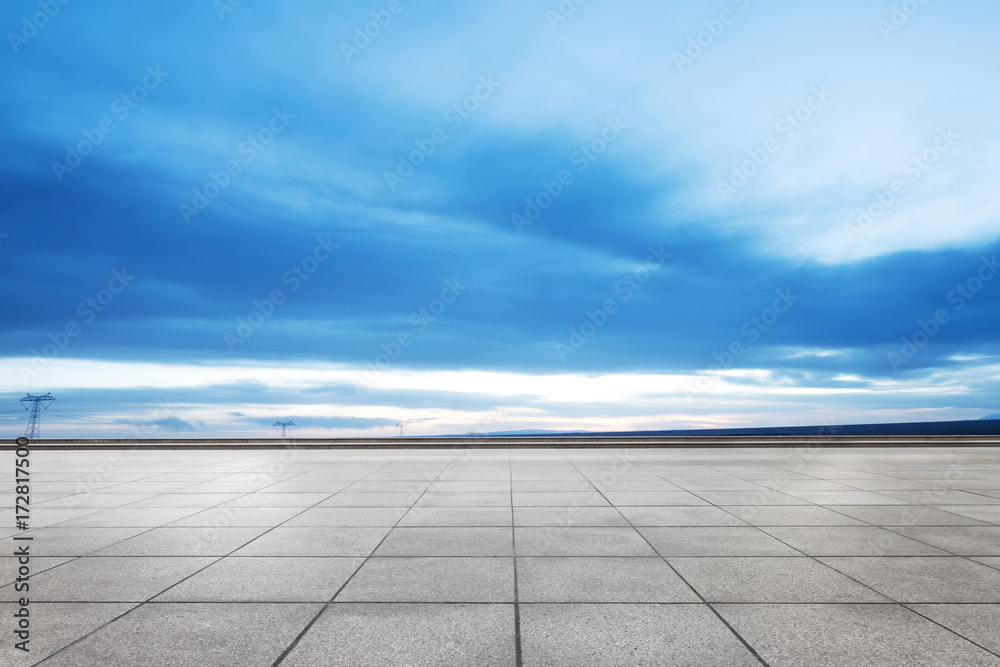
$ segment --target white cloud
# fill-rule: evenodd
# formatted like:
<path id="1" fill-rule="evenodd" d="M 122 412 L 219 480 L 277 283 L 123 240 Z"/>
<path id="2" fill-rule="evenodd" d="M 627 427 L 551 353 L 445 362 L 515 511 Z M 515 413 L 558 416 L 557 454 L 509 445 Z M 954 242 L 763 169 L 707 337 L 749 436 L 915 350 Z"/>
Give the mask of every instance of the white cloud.
<path id="1" fill-rule="evenodd" d="M 176 397 L 184 391 L 245 383 L 299 393 L 281 405 L 234 397 L 229 403 L 172 403 L 170 415 L 191 422 L 208 424 L 205 435 L 247 427 L 229 414 L 235 412 L 268 419 L 290 414 L 323 417 L 348 416 L 372 419 L 413 420 L 422 435 L 525 428 L 607 430 L 666 428 L 694 428 L 698 425 L 810 425 L 832 419 L 839 423 L 912 420 L 914 410 L 939 410 L 934 419 L 972 419 L 987 408 L 976 405 L 977 398 L 995 392 L 1000 382 L 1000 362 L 986 363 L 981 359 L 908 379 L 867 378 L 857 375 L 803 379 L 777 378 L 773 371 L 751 368 L 705 374 L 645 374 L 641 373 L 541 374 L 468 370 L 436 370 L 388 369 L 362 389 L 356 400 L 312 402 L 303 399 L 310 390 L 353 386 L 362 369 L 348 365 L 315 363 L 181 364 L 54 359 L 28 388 L 12 381 L 27 359 L 0 358 L 0 376 L 9 379 L 0 391 L 10 394 L 22 392 L 85 390 L 157 389 Z M 504 426 L 484 427 L 497 421 L 488 409 L 449 405 L 448 394 L 492 396 L 504 415 Z M 336 435 L 391 435 L 392 427 L 377 429 L 342 429 Z M 143 417 L 111 408 L 106 416 L 108 422 Z M 425 397 L 430 393 L 443 397 L 439 405 L 430 407 L 406 397 Z M 330 432 L 306 427 L 299 434 Z M 60 409 L 73 412 L 73 405 L 60 403 Z M 94 429 L 95 415 L 87 421 Z"/>
<path id="2" fill-rule="evenodd" d="M 734 6 L 736 21 L 681 74 L 670 57 L 719 12 L 718 8 L 641 3 L 583 6 L 554 33 L 523 8 L 511 13 L 488 5 L 461 17 L 466 29 L 492 21 L 493 29 L 482 38 L 503 55 L 495 60 L 505 87 L 475 121 L 524 137 L 564 135 L 568 145 L 589 138 L 605 116 L 620 114 L 631 125 L 612 159 L 640 181 L 674 192 L 664 206 L 667 212 L 683 210 L 722 229 L 737 228 L 756 233 L 763 252 L 833 263 L 852 262 L 903 250 L 924 250 L 991 242 L 1000 235 L 996 222 L 1000 206 L 991 191 L 1000 174 L 1000 137 L 993 112 L 999 95 L 983 83 L 994 78 L 990 66 L 1000 48 L 981 26 L 996 21 L 997 6 L 982 4 L 956 11 L 943 4 L 926 5 L 905 28 L 886 40 L 875 26 L 890 10 L 859 1 L 805 8 L 799 3 L 754 3 L 743 13 Z M 378 76 L 408 104 L 431 109 L 460 94 L 467 78 L 480 74 L 458 64 L 465 41 L 436 39 L 441 31 L 456 34 L 460 27 L 450 24 L 429 35 L 416 49 L 413 40 L 380 46 Z M 904 178 L 905 160 L 931 146 L 940 127 L 960 133 L 960 141 L 931 168 L 862 239 L 849 243 L 843 228 L 894 179 Z M 723 205 L 715 186 L 769 137 L 778 139 L 779 150 Z M 807 100 L 813 87 L 825 87 L 832 95 L 791 137 L 784 137 L 775 125 Z M 516 33 L 519 51 L 509 48 Z"/>

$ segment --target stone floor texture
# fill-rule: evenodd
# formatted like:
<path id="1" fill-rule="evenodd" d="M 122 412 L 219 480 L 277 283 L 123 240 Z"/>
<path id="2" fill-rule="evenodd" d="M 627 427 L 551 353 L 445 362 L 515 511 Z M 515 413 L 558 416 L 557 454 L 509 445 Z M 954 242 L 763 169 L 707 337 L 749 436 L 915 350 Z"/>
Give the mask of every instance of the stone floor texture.
<path id="1" fill-rule="evenodd" d="M 30 531 L 15 528 L 13 452 L 4 452 L 0 484 L 0 664 L 14 666 L 237 667 L 368 665 L 576 667 L 622 665 L 821 667 L 1000 667 L 1000 448 L 551 449 L 34 451 L 31 455 Z M 30 597 L 30 653 L 14 649 L 18 599 Z M 19 564 L 13 555 L 30 535 L 30 592 L 16 592 Z"/>

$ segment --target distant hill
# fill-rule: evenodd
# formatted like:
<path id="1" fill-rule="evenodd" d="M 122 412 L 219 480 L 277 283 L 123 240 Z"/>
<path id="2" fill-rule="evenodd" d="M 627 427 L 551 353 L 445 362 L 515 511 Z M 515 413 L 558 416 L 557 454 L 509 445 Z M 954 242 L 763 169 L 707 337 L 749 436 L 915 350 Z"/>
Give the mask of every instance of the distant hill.
<path id="1" fill-rule="evenodd" d="M 703 429 L 640 431 L 616 431 L 612 432 L 590 431 L 555 431 L 527 430 L 476 434 L 481 436 L 572 435 L 586 434 L 596 436 L 795 436 L 822 435 L 855 435 L 866 436 L 889 435 L 1000 435 L 1000 415 L 991 415 L 978 420 L 903 423 L 862 424 L 821 426 L 733 428 L 727 429 Z"/>
<path id="2" fill-rule="evenodd" d="M 979 421 L 990 420 L 1000 420 L 1000 413 L 995 413 L 980 418 Z"/>
<path id="3" fill-rule="evenodd" d="M 486 436 L 490 437 L 507 436 L 522 436 L 545 435 L 571 435 L 588 434 L 592 432 L 586 430 L 564 431 L 537 429 L 521 429 L 523 430 L 500 431 L 492 432 L 474 433 L 474 436 Z"/>

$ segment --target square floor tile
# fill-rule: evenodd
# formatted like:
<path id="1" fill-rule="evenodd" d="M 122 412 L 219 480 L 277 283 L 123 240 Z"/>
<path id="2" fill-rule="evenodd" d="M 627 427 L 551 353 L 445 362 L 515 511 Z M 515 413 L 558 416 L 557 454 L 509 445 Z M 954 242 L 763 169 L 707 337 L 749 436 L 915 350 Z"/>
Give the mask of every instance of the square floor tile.
<path id="1" fill-rule="evenodd" d="M 512 526 L 512 512 L 510 507 L 413 507 L 401 520 L 398 525 L 403 526 Z"/>
<path id="2" fill-rule="evenodd" d="M 282 526 L 394 526 L 406 512 L 408 508 L 388 507 L 316 507 L 305 510 L 285 522 Z"/>
<path id="3" fill-rule="evenodd" d="M 213 562 L 215 558 L 155 557 L 83 557 L 31 576 L 31 599 L 44 602 L 139 602 L 149 599 Z M 19 597 L 11 584 L 0 589 L 0 601 L 13 601 Z"/>
<path id="4" fill-rule="evenodd" d="M 413 506 L 418 507 L 435 507 L 448 506 L 471 507 L 511 507 L 511 492 L 497 493 L 435 493 L 427 492 Z"/>
<path id="5" fill-rule="evenodd" d="M 927 491 L 885 491 L 883 494 L 917 504 L 930 505 L 946 505 L 955 504 L 960 505 L 983 504 L 997 504 L 1000 500 L 984 495 L 957 490 L 938 489 Z"/>
<path id="6" fill-rule="evenodd" d="M 268 484 L 259 488 L 244 486 L 243 490 L 250 492 L 257 492 L 262 494 L 275 493 L 313 493 L 329 495 L 340 491 L 348 486 L 350 482 L 336 482 L 329 480 L 310 481 L 295 478 Z"/>
<path id="7" fill-rule="evenodd" d="M 636 526 L 745 526 L 745 522 L 722 509 L 705 505 L 707 506 L 662 507 L 620 506 L 619 509 L 626 519 Z"/>
<path id="8" fill-rule="evenodd" d="M 797 551 L 757 528 L 745 526 L 733 527 L 639 527 L 639 531 L 663 557 L 717 556 L 801 556 Z"/>
<path id="9" fill-rule="evenodd" d="M 588 492 L 513 492 L 512 497 L 513 505 L 525 507 L 534 506 L 555 506 L 559 507 L 574 506 L 609 506 L 608 501 L 599 493 L 595 491 Z"/>
<path id="10" fill-rule="evenodd" d="M 287 667 L 386 665 L 435 665 L 459 667 L 505 667 L 515 664 L 514 610 L 511 604 L 390 604 L 336 603 L 327 608 L 281 665 Z"/>
<path id="11" fill-rule="evenodd" d="M 591 667 L 685 665 L 693 667 L 759 667 L 760 663 L 705 605 L 687 604 L 652 605 L 644 604 L 522 604 L 520 608 L 523 666 L 528 667 Z"/>
<path id="12" fill-rule="evenodd" d="M 21 639 L 13 637 L 13 622 L 9 629 L 10 634 L 0 645 L 0 663 L 6 667 L 27 667 L 35 664 L 58 650 L 91 632 L 120 615 L 135 607 L 136 603 L 42 603 L 32 601 L 29 608 L 31 627 L 27 653 L 15 648 L 13 644 Z M 12 614 L 20 608 L 16 603 L 0 603 L 0 615 L 7 621 L 12 619 Z"/>
<path id="13" fill-rule="evenodd" d="M 389 531 L 390 527 L 276 527 L 232 554 L 238 556 L 335 556 L 346 557 L 370 555 Z"/>
<path id="14" fill-rule="evenodd" d="M 629 526 L 628 522 L 616 508 L 610 507 L 590 507 L 575 506 L 571 507 L 514 507 L 514 524 L 518 526 Z"/>
<path id="15" fill-rule="evenodd" d="M 60 557 L 83 556 L 149 530 L 149 528 L 75 528 L 47 527 L 20 534 L 32 537 L 30 552 L 33 556 L 45 556 Z M 21 543 L 10 538 L 0 539 L 0 554 L 13 554 Z"/>
<path id="16" fill-rule="evenodd" d="M 846 525 L 861 525 L 860 521 L 835 511 L 823 507 L 815 506 L 726 506 L 724 509 L 748 523 L 757 526 L 823 526 Z"/>
<path id="17" fill-rule="evenodd" d="M 30 525 L 34 528 L 40 528 L 55 525 L 101 512 L 106 510 L 102 508 L 93 507 L 81 508 L 51 507 L 44 507 L 30 506 Z M 9 510 L 4 517 L 4 523 L 11 526 L 14 522 L 14 510 Z"/>
<path id="18" fill-rule="evenodd" d="M 962 516 L 994 524 L 1000 524 L 1000 505 L 945 505 L 939 509 Z"/>
<path id="19" fill-rule="evenodd" d="M 203 526 L 224 527 L 255 526 L 272 527 L 280 524 L 303 511 L 302 508 L 290 507 L 246 507 L 232 506 L 214 508 L 195 513 L 170 523 L 171 526 Z"/>
<path id="20" fill-rule="evenodd" d="M 91 554 L 97 556 L 223 556 L 237 549 L 251 541 L 266 531 L 266 527 L 233 527 L 229 528 L 201 527 L 162 527 L 151 529 L 132 538 L 118 542 Z"/>
<path id="21" fill-rule="evenodd" d="M 411 481 L 407 482 L 401 481 L 359 481 L 344 488 L 344 493 L 423 493 L 430 487 L 431 481 Z"/>
<path id="22" fill-rule="evenodd" d="M 362 558 L 272 557 L 230 557 L 217 561 L 205 569 L 171 588 L 154 599 L 158 602 L 328 602 L 334 595 L 363 562 Z"/>
<path id="23" fill-rule="evenodd" d="M 341 492 L 318 504 L 322 507 L 410 507 L 420 497 L 421 493 L 353 493 Z"/>
<path id="24" fill-rule="evenodd" d="M 819 558 L 824 563 L 896 601 L 906 603 L 949 603 L 1000 602 L 1000 572 L 987 566 L 959 557 L 856 558 L 844 557 Z"/>
<path id="25" fill-rule="evenodd" d="M 656 556 L 655 552 L 635 529 L 628 527 L 515 527 L 515 547 L 517 556 Z"/>
<path id="26" fill-rule="evenodd" d="M 837 512 L 877 526 L 936 525 L 983 525 L 983 522 L 948 511 L 924 506 L 837 506 Z"/>
<path id="27" fill-rule="evenodd" d="M 933 490 L 935 487 L 931 484 L 924 482 L 914 480 L 898 479 L 887 477 L 878 477 L 876 478 L 846 479 L 841 482 L 844 484 L 862 490 L 874 491 L 879 492 L 893 490 Z"/>
<path id="28" fill-rule="evenodd" d="M 670 558 L 669 561 L 686 581 L 709 602 L 739 602 L 743 603 L 786 602 L 810 602 L 827 603 L 850 602 L 887 602 L 885 598 L 817 561 L 807 557 L 721 557 L 717 558 Z"/>
<path id="29" fill-rule="evenodd" d="M 470 481 L 437 480 L 427 488 L 427 492 L 474 493 L 490 492 L 505 493 L 509 496 L 511 489 L 511 484 L 507 481 L 492 480 Z"/>
<path id="30" fill-rule="evenodd" d="M 149 497 L 127 504 L 131 508 L 193 508 L 201 510 L 241 498 L 240 494 L 234 493 L 205 493 L 201 494 L 187 493 L 168 493 Z"/>
<path id="31" fill-rule="evenodd" d="M 956 555 L 969 556 L 1000 556 L 1000 526 L 898 526 L 887 529 L 899 534 L 934 546 Z"/>
<path id="32" fill-rule="evenodd" d="M 810 556 L 913 556 L 948 555 L 943 551 L 882 528 L 871 526 L 814 526 L 804 527 L 772 526 L 761 528 L 767 533 Z"/>
<path id="33" fill-rule="evenodd" d="M 157 527 L 180 519 L 198 512 L 197 508 L 143 508 L 121 507 L 103 510 L 63 522 L 57 527 L 73 527 L 80 528 L 95 527 L 99 528 L 112 527 Z"/>
<path id="34" fill-rule="evenodd" d="M 657 557 L 519 557 L 517 561 L 518 593 L 520 602 L 699 602 L 697 595 L 683 582 L 666 562 Z"/>
<path id="35" fill-rule="evenodd" d="M 623 479 L 602 479 L 598 477 L 591 480 L 594 487 L 605 493 L 609 492 L 622 491 L 642 492 L 646 491 L 661 492 L 673 491 L 678 492 L 683 490 L 679 487 L 669 482 L 658 479 L 643 480 Z"/>
<path id="36" fill-rule="evenodd" d="M 870 491 L 858 490 L 844 490 L 840 491 L 828 490 L 785 490 L 788 494 L 796 496 L 813 503 L 821 505 L 907 505 L 907 501 Z"/>
<path id="37" fill-rule="evenodd" d="M 513 556 L 513 536 L 511 527 L 397 527 L 391 531 L 373 555 L 380 556 L 465 556 L 469 557 L 504 556 Z"/>
<path id="38" fill-rule="evenodd" d="M 701 491 L 736 490 L 753 491 L 761 489 L 763 485 L 745 480 L 733 478 L 722 478 L 720 479 L 704 479 L 670 480 L 679 487 L 686 490 L 696 492 Z"/>
<path id="39" fill-rule="evenodd" d="M 106 665 L 157 667 L 197 666 L 202 667 L 269 667 L 321 609 L 319 604 L 237 604 L 155 603 L 142 606 L 53 657 L 45 663 L 47 667 L 75 667 Z"/>
<path id="40" fill-rule="evenodd" d="M 336 599 L 339 602 L 514 602 L 514 575 L 512 558 L 414 558 L 408 557 L 378 558 L 369 558 Z"/>
<path id="41" fill-rule="evenodd" d="M 62 508 L 89 509 L 103 509 L 124 506 L 143 501 L 155 496 L 150 493 L 131 494 L 115 493 L 105 493 L 97 491 L 93 491 L 65 496 L 40 502 L 33 497 L 33 510 Z"/>
<path id="42" fill-rule="evenodd" d="M 994 604 L 917 604 L 908 606 L 912 609 L 971 641 L 995 653 L 1000 653 L 1000 605 Z"/>
<path id="43" fill-rule="evenodd" d="M 584 480 L 519 480 L 511 483 L 510 488 L 515 492 L 594 492 L 595 486 L 590 481 Z"/>
<path id="44" fill-rule="evenodd" d="M 19 569 L 22 565 L 12 552 L 0 555 L 0 587 L 15 582 L 19 575 Z M 74 559 L 71 557 L 42 557 L 31 555 L 29 563 L 30 567 L 30 574 L 34 575 L 62 564 Z"/>
<path id="45" fill-rule="evenodd" d="M 841 605 L 735 605 L 723 604 L 715 607 L 744 639 L 773 667 L 884 667 L 910 665 L 932 667 L 1000 667 L 1000 659 L 976 646 L 898 605 L 845 604 Z"/>
<path id="46" fill-rule="evenodd" d="M 704 506 L 710 504 L 693 493 L 683 491 L 665 491 L 661 492 L 649 491 L 609 491 L 604 494 L 614 506 Z"/>
<path id="47" fill-rule="evenodd" d="M 248 494 L 232 500 L 221 503 L 219 507 L 273 508 L 282 507 L 296 507 L 300 508 L 311 507 L 332 496 L 332 492 L 328 493 L 324 492 L 260 492 Z"/>
<path id="48" fill-rule="evenodd" d="M 801 498 L 771 489 L 762 488 L 754 491 L 699 491 L 695 494 L 702 499 L 715 505 L 746 505 L 750 506 L 765 505 L 811 505 L 812 503 Z"/>
<path id="49" fill-rule="evenodd" d="M 852 487 L 834 481 L 818 479 L 787 479 L 783 480 L 773 479 L 763 479 L 758 482 L 763 486 L 788 493 L 796 493 L 802 491 L 850 491 Z"/>

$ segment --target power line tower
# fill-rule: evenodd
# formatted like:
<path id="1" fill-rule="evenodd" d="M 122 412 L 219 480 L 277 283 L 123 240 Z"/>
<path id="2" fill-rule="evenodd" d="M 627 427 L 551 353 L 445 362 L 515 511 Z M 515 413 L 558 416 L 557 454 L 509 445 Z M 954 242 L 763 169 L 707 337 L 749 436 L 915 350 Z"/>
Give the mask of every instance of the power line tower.
<path id="1" fill-rule="evenodd" d="M 28 422 L 25 432 L 25 436 L 32 439 L 39 437 L 40 430 L 39 425 L 40 407 L 45 410 L 55 399 L 49 392 L 44 395 L 36 396 L 29 394 L 20 400 L 25 409 L 30 411 Z"/>
<path id="2" fill-rule="evenodd" d="M 280 437 L 286 437 L 286 430 L 291 428 L 295 426 L 294 421 L 289 421 L 285 422 L 277 421 L 272 425 L 277 431 L 280 426 Z"/>
<path id="3" fill-rule="evenodd" d="M 402 421 L 395 424 L 395 425 L 399 430 L 399 437 L 403 437 L 405 434 L 405 428 L 409 425 L 409 421 Z"/>

